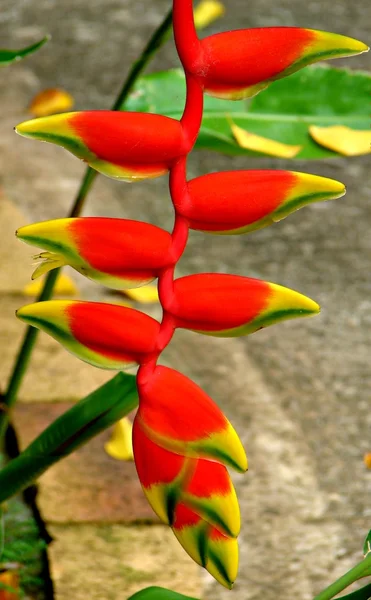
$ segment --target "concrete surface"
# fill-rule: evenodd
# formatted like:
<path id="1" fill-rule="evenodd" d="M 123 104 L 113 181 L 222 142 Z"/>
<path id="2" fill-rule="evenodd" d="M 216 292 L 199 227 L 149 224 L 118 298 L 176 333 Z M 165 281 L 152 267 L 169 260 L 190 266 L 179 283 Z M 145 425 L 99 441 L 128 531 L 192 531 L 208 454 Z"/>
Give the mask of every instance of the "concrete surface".
<path id="1" fill-rule="evenodd" d="M 203 600 L 287 600 L 310 600 L 316 593 L 360 559 L 363 539 L 371 526 L 371 473 L 363 467 L 362 454 L 370 448 L 371 254 L 370 157 L 311 163 L 224 158 L 210 153 L 194 153 L 189 162 L 189 177 L 213 170 L 262 167 L 302 170 L 341 179 L 349 189 L 345 199 L 304 209 L 278 225 L 246 237 L 208 237 L 194 232 L 177 271 L 182 274 L 215 270 L 260 277 L 297 289 L 319 301 L 323 310 L 318 317 L 275 326 L 244 340 L 217 340 L 183 332 L 176 335 L 163 360 L 193 378 L 221 405 L 244 439 L 250 463 L 249 474 L 235 478 L 242 509 L 241 570 L 235 589 L 229 593 L 204 575 Z M 84 169 L 80 163 L 61 149 L 15 137 L 11 127 L 25 117 L 25 107 L 36 92 L 48 86 L 63 85 L 75 96 L 78 108 L 109 108 L 131 62 L 168 5 L 167 1 L 144 4 L 133 0 L 66 0 L 62 3 L 49 0 L 3 1 L 0 16 L 1 46 L 27 44 L 46 32 L 53 33 L 53 42 L 27 61 L 3 71 L 0 83 L 0 182 L 9 200 L 23 211 L 29 221 L 65 215 Z M 371 6 L 364 0 L 316 1 L 227 0 L 227 18 L 212 29 L 267 25 L 296 25 L 337 31 L 371 42 Z M 151 221 L 169 229 L 173 223 L 165 178 L 128 187 L 100 177 L 92 194 L 85 214 L 120 216 Z M 103 560 L 101 599 L 110 598 L 111 580 L 103 574 L 109 567 L 110 545 L 106 545 L 95 560 Z M 155 61 L 153 69 L 167 68 L 178 64 L 171 42 Z M 66 387 L 65 372 L 57 373 L 44 361 L 44 375 L 61 387 Z M 337 62 L 355 68 L 369 68 L 369 57 L 365 56 Z M 60 598 L 75 597 L 66 573 Z M 99 294 L 98 287 L 85 288 L 92 298 Z M 120 598 L 127 598 L 129 590 L 122 590 Z"/>

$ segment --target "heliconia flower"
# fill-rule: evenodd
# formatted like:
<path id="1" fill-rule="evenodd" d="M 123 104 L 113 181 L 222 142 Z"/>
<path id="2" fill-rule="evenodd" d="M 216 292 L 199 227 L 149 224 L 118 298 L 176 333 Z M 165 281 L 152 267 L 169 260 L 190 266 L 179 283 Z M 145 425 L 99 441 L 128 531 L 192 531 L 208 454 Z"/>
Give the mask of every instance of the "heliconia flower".
<path id="1" fill-rule="evenodd" d="M 16 127 L 16 132 L 24 136 L 56 144 L 62 146 L 87 163 L 96 170 L 110 177 L 130 182 L 147 178 L 157 177 L 167 172 L 178 158 L 190 151 L 195 140 L 189 140 L 182 127 L 180 121 L 160 115 L 144 113 L 111 111 L 85 111 L 60 114 L 23 122 Z"/>
<path id="2" fill-rule="evenodd" d="M 82 218 L 69 218 L 47 221 L 21 227 L 16 233 L 17 237 L 29 244 L 44 248 L 48 252 L 43 252 L 34 258 L 43 260 L 32 275 L 33 279 L 54 268 L 64 265 L 69 265 L 79 272 L 91 279 L 114 289 L 123 289 L 143 285 L 157 277 L 160 270 L 171 262 L 171 234 L 153 225 L 132 220 L 92 217 Z"/>
<path id="3" fill-rule="evenodd" d="M 175 280 L 174 285 L 174 292 L 171 298 L 161 298 L 161 288 L 160 293 L 161 302 L 173 316 L 176 327 L 190 329 L 204 334 L 222 337 L 230 337 L 246 335 L 279 321 L 318 313 L 320 309 L 316 302 L 297 292 L 276 284 L 250 278 L 234 275 L 213 273 L 192 275 Z"/>
<path id="4" fill-rule="evenodd" d="M 213 444 L 215 437 L 215 427 L 219 420 L 225 423 L 226 419 L 215 404 L 192 382 L 172 369 L 158 367 L 146 385 L 138 384 L 140 404 L 133 428 L 133 446 L 135 463 L 143 490 L 150 504 L 161 520 L 171 526 L 178 540 L 193 559 L 208 570 L 217 580 L 227 587 L 231 588 L 237 575 L 238 557 L 237 537 L 240 530 L 240 514 L 237 497 L 224 462 L 231 464 L 241 470 L 247 468 L 247 461 L 240 442 L 236 437 L 234 443 L 240 464 L 225 458 L 227 453 L 231 456 L 228 429 L 224 437 L 219 435 L 219 453 L 211 453 L 212 460 L 203 459 L 204 453 L 201 445 L 198 455 L 195 451 L 194 436 L 195 422 L 200 425 L 195 435 L 204 436 L 207 431 Z M 161 395 L 170 391 L 171 403 L 166 404 Z M 183 409 L 186 400 L 187 411 Z M 169 445 L 176 450 L 171 451 Z M 174 445 L 177 437 L 179 442 Z"/>
<path id="5" fill-rule="evenodd" d="M 78 358 L 95 366 L 103 368 L 120 370 L 136 363 L 140 363 L 144 356 L 154 350 L 159 330 L 159 323 L 150 317 L 138 311 L 124 307 L 106 303 L 59 300 L 53 300 L 27 305 L 19 309 L 16 314 L 21 320 L 47 333 L 53 337 Z"/>
<path id="6" fill-rule="evenodd" d="M 231 171 L 208 174 L 194 179 L 188 182 L 188 198 L 184 205 L 177 206 L 177 210 L 189 220 L 189 225 L 193 229 L 216 234 L 238 234 L 247 233 L 267 226 L 284 218 L 296 210 L 310 203 L 338 198 L 345 194 L 345 186 L 340 182 L 327 178 L 304 173 L 278 170 L 247 170 L 243 171 Z"/>
<path id="7" fill-rule="evenodd" d="M 192 458 L 202 458 L 214 460 L 232 467 L 241 472 L 247 471 L 247 459 L 241 443 L 234 429 L 220 409 L 201 388 L 188 378 L 175 370 L 162 366 L 158 366 L 148 381 L 144 382 L 138 376 L 139 408 L 136 418 L 147 436 L 154 442 L 163 448 L 175 453 Z"/>
<path id="8" fill-rule="evenodd" d="M 217 97 L 236 100 L 252 96 L 267 87 L 271 82 L 291 74 L 308 65 L 322 60 L 348 56 L 368 51 L 368 45 L 354 39 L 333 33 L 293 27 L 279 27 L 248 29 L 224 32 L 199 40 L 194 25 L 192 0 L 174 0 L 174 8 L 173 19 L 175 40 L 179 56 L 186 71 L 198 77 L 206 92 Z"/>

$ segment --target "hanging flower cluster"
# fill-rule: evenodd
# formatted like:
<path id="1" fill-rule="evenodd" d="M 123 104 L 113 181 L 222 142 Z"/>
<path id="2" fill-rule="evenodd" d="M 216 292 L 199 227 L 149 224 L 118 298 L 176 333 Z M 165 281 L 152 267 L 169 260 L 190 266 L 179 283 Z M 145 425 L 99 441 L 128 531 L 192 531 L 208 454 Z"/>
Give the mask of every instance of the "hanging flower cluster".
<path id="1" fill-rule="evenodd" d="M 15 130 L 22 135 L 61 145 L 101 173 L 127 182 L 169 174 L 169 186 L 176 216 L 172 234 L 152 225 L 124 219 L 94 218 L 59 219 L 22 227 L 16 233 L 21 240 L 45 250 L 36 257 L 41 261 L 33 277 L 67 264 L 93 280 L 118 290 L 142 285 L 156 278 L 163 312 L 162 323 L 134 309 L 103 303 L 75 301 L 47 301 L 22 307 L 17 314 L 20 319 L 50 334 L 79 358 L 101 368 L 121 369 L 133 364 L 139 365 L 137 376 L 139 407 L 133 427 L 133 444 L 136 467 L 145 494 L 159 518 L 172 527 L 175 535 L 190 556 L 226 587 L 232 587 L 237 574 L 240 515 L 236 494 L 226 467 L 242 472 L 247 470 L 247 457 L 236 432 L 217 405 L 194 383 L 176 370 L 157 365 L 158 358 L 178 327 L 209 335 L 224 337 L 246 335 L 281 320 L 318 313 L 317 303 L 301 294 L 276 284 L 236 275 L 208 273 L 174 279 L 174 270 L 186 246 L 189 228 L 214 234 L 242 234 L 270 225 L 310 202 L 341 197 L 346 191 L 341 183 L 324 177 L 288 171 L 237 171 L 208 174 L 187 182 L 186 159 L 193 147 L 201 125 L 204 92 L 223 98 L 236 99 L 254 95 L 274 81 L 318 60 L 360 53 L 368 49 L 363 43 L 339 35 L 297 28 L 269 28 L 226 32 L 199 40 L 194 27 L 192 0 L 174 0 L 173 18 L 175 42 L 186 75 L 187 97 L 181 121 L 154 114 L 102 111 L 75 112 L 32 120 L 19 125 Z"/>

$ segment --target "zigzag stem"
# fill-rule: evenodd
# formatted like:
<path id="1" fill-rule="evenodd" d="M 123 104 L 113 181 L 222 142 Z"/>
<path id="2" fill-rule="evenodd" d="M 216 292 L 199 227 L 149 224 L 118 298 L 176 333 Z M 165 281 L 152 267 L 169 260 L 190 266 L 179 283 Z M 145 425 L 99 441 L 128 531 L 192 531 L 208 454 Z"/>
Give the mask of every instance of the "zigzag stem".
<path id="1" fill-rule="evenodd" d="M 137 383 L 139 388 L 147 384 L 153 373 L 160 355 L 170 342 L 175 330 L 175 320 L 169 311 L 174 295 L 174 274 L 176 266 L 184 251 L 188 240 L 189 226 L 188 220 L 178 213 L 179 209 L 191 203 L 187 185 L 186 168 L 187 154 L 178 159 L 171 169 L 169 176 L 169 189 L 174 208 L 175 216 L 174 225 L 172 233 L 172 243 L 170 252 L 172 259 L 172 263 L 161 271 L 158 280 L 158 289 L 160 302 L 163 310 L 163 315 L 158 336 L 156 342 L 156 348 L 155 352 L 145 356 L 142 361 L 137 374 Z M 181 122 L 182 126 L 192 148 L 197 138 L 201 124 L 203 111 L 203 91 L 199 83 L 193 76 L 186 73 L 186 80 L 187 92 L 185 106 Z"/>

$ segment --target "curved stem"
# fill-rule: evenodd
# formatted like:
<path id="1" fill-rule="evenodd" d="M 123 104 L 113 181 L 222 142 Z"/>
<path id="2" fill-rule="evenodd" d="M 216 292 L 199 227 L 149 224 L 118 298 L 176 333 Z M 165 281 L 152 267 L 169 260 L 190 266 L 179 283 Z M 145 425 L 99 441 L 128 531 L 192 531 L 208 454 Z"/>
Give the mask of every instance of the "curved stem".
<path id="1" fill-rule="evenodd" d="M 193 6 L 192 0 L 173 0 L 173 16 L 174 38 L 179 57 L 185 70 L 194 73 L 202 66 L 202 60 L 203 56 L 202 45 L 198 37 L 194 23 Z"/>
<path id="2" fill-rule="evenodd" d="M 187 91 L 186 102 L 183 114 L 181 118 L 181 124 L 186 135 L 188 143 L 188 152 L 191 151 L 196 141 L 201 125 L 203 113 L 203 89 L 197 78 L 186 71 L 186 79 Z"/>
<path id="3" fill-rule="evenodd" d="M 362 578 L 371 575 L 371 553 L 366 558 L 321 592 L 313 600 L 330 600 L 353 583 Z"/>
<path id="4" fill-rule="evenodd" d="M 25 334 L 16 358 L 6 391 L 1 398 L 2 409 L 0 413 L 0 446 L 2 443 L 9 419 L 9 413 L 16 400 L 19 389 L 28 366 L 29 362 L 39 331 L 32 327 L 28 327 Z M 112 110 L 119 110 L 123 108 L 125 102 L 137 79 L 157 51 L 169 37 L 172 24 L 172 10 L 170 10 L 165 17 L 148 42 L 137 61 L 134 62 L 116 100 L 113 105 Z M 79 216 L 83 209 L 86 198 L 99 173 L 88 167 L 68 216 L 73 218 Z M 48 274 L 42 291 L 37 301 L 47 300 L 51 298 L 60 269 L 56 269 Z"/>

